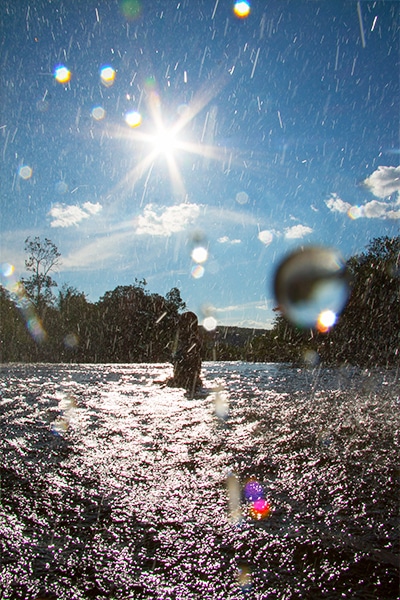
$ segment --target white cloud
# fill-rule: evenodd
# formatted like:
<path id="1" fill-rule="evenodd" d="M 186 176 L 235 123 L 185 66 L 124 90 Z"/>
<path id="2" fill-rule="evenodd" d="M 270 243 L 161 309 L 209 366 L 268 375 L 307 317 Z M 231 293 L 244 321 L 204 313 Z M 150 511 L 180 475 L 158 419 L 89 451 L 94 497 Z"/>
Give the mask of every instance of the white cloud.
<path id="1" fill-rule="evenodd" d="M 379 166 L 377 170 L 372 173 L 363 183 L 368 187 L 375 196 L 382 199 L 400 191 L 400 166 L 398 167 Z"/>
<path id="2" fill-rule="evenodd" d="M 373 219 L 400 219 L 400 211 L 395 209 L 396 204 L 373 200 L 361 206 L 353 205 L 339 198 L 337 194 L 332 194 L 330 198 L 325 201 L 328 208 L 333 212 L 345 213 L 352 219 L 366 218 Z"/>
<path id="3" fill-rule="evenodd" d="M 347 202 L 342 200 L 337 194 L 333 193 L 329 199 L 325 201 L 325 202 L 327 206 L 332 212 L 347 213 L 350 209 L 352 207 L 350 203 Z"/>
<path id="4" fill-rule="evenodd" d="M 400 219 L 400 211 L 391 210 L 391 206 L 385 203 L 374 200 L 362 206 L 362 212 L 361 216 L 368 218 L 377 218 L 384 219 L 388 218 L 395 219 Z"/>
<path id="5" fill-rule="evenodd" d="M 238 239 L 231 239 L 227 236 L 223 236 L 217 239 L 218 243 L 225 244 L 229 244 L 233 245 L 240 244 L 242 240 Z"/>
<path id="6" fill-rule="evenodd" d="M 83 203 L 83 209 L 87 211 L 87 212 L 91 214 L 95 214 L 99 213 L 102 209 L 102 205 L 99 203 L 91 203 L 90 201 Z"/>
<path id="7" fill-rule="evenodd" d="M 313 229 L 307 226 L 299 224 L 285 229 L 285 231 L 284 235 L 286 239 L 297 239 L 302 238 L 309 234 L 313 232 Z"/>
<path id="8" fill-rule="evenodd" d="M 72 226 L 77 224 L 102 210 L 102 207 L 100 203 L 85 202 L 82 206 L 74 205 L 67 205 L 59 203 L 55 204 L 50 210 L 48 214 L 52 219 L 50 225 L 54 228 L 59 227 L 63 228 Z"/>
<path id="9" fill-rule="evenodd" d="M 200 213 L 200 206 L 195 204 L 189 204 L 181 203 L 181 204 L 168 207 L 158 207 L 152 204 L 148 204 L 144 209 L 143 214 L 139 216 L 137 220 L 136 233 L 141 235 L 166 236 L 183 231 L 189 224 L 194 222 L 198 217 Z"/>

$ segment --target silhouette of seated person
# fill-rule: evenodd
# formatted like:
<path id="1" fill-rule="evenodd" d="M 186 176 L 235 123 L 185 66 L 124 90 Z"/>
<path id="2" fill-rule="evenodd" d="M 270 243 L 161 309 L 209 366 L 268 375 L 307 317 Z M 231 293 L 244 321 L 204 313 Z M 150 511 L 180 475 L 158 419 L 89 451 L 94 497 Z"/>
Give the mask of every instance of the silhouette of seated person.
<path id="1" fill-rule="evenodd" d="M 175 387 L 181 387 L 187 390 L 192 395 L 202 384 L 200 376 L 201 368 L 201 342 L 198 330 L 198 321 L 196 315 L 192 312 L 187 312 L 180 315 L 177 336 L 178 341 L 177 346 L 177 350 L 173 356 L 172 361 L 174 369 L 173 378 L 168 381 L 168 385 Z"/>

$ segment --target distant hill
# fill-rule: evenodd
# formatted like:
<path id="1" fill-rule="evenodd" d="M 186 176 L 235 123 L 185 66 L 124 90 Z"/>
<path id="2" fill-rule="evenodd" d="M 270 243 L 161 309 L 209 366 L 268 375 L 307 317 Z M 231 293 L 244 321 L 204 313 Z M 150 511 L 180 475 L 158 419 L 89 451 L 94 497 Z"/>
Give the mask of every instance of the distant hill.
<path id="1" fill-rule="evenodd" d="M 271 334 L 271 330 L 252 328 L 246 328 L 231 326 L 220 326 L 211 332 L 206 332 L 202 329 L 203 343 L 203 360 L 252 360 L 252 342 L 255 338 L 263 336 L 267 337 Z"/>

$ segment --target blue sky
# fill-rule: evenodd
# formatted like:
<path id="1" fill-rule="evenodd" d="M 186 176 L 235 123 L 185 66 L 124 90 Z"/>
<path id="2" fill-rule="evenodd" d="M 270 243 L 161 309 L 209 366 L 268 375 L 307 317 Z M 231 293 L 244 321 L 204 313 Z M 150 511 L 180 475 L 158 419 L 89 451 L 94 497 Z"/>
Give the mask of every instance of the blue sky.
<path id="1" fill-rule="evenodd" d="M 362 251 L 373 237 L 399 234 L 400 205 L 399 130 L 399 2 L 253 0 L 249 16 L 238 19 L 233 10 L 234 2 L 222 0 L 63 1 L 4 1 L 0 9 L 2 26 L 1 69 L 1 263 L 14 265 L 17 276 L 24 275 L 24 241 L 27 236 L 50 237 L 63 255 L 56 281 L 75 286 L 93 302 L 107 291 L 145 277 L 150 292 L 166 293 L 176 285 L 186 303 L 201 319 L 212 314 L 219 324 L 269 328 L 273 319 L 272 277 L 281 259 L 293 248 L 317 243 L 339 249 L 345 258 Z"/>

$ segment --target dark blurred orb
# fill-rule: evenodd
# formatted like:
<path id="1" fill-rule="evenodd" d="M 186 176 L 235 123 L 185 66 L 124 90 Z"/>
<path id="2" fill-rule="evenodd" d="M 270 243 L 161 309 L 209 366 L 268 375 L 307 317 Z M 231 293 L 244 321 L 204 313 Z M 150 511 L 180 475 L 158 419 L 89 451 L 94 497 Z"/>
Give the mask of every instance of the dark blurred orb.
<path id="1" fill-rule="evenodd" d="M 297 250 L 286 257 L 277 269 L 274 282 L 274 291 L 278 306 L 284 316 L 297 326 L 305 328 L 312 327 L 324 332 L 330 329 L 345 306 L 349 296 L 349 282 L 346 265 L 340 253 L 335 249 L 313 246 Z"/>

